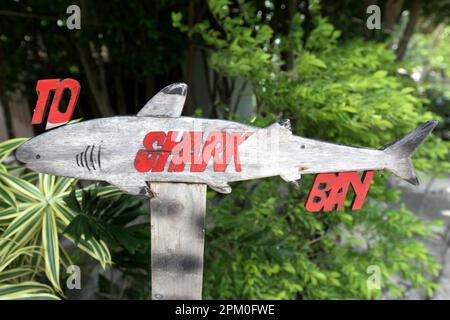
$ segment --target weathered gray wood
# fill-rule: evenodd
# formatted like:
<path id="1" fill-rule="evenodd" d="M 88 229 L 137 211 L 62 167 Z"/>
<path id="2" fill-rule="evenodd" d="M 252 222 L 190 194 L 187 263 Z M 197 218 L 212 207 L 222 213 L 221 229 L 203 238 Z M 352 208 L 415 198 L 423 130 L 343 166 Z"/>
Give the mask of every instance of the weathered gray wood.
<path id="1" fill-rule="evenodd" d="M 45 133 L 21 145 L 17 152 L 17 159 L 26 163 L 28 168 L 40 172 L 83 179 L 107 181 L 130 193 L 151 196 L 152 276 L 152 299 L 201 299 L 203 262 L 204 228 L 206 200 L 206 184 L 218 192 L 231 193 L 230 182 L 280 175 L 286 181 L 297 181 L 302 173 L 315 173 L 388 169 L 405 180 L 415 184 L 417 180 L 410 158 L 412 154 L 436 125 L 437 121 L 430 121 L 383 150 L 351 147 L 322 142 L 292 135 L 288 120 L 280 121 L 266 128 L 258 128 L 230 121 L 179 117 L 186 97 L 186 85 L 175 84 L 165 88 L 148 102 L 137 116 L 103 118 L 64 126 Z"/>
<path id="2" fill-rule="evenodd" d="M 204 246 L 204 224 L 206 204 L 206 185 L 202 184 L 167 183 L 153 183 L 149 185 L 154 195 L 150 201 L 151 207 L 151 254 L 152 276 L 152 299 L 165 300 L 177 300 L 181 299 L 198 300 L 202 297 L 203 254 Z"/>
<path id="3" fill-rule="evenodd" d="M 290 129 L 289 120 L 280 121 L 266 128 L 260 128 L 224 120 L 179 117 L 186 97 L 187 89 L 186 84 L 173 84 L 163 89 L 150 100 L 136 116 L 103 118 L 65 126 L 45 133 L 23 144 L 17 151 L 17 157 L 32 170 L 62 176 L 76 177 L 81 179 L 107 181 L 132 194 L 150 195 L 145 182 L 170 182 L 203 183 L 222 193 L 231 193 L 230 182 L 280 175 L 285 181 L 296 182 L 304 174 L 315 173 L 388 169 L 400 177 L 412 183 L 417 181 L 410 159 L 412 153 L 438 123 L 432 120 L 386 149 L 380 150 L 352 147 L 322 142 L 293 135 Z M 181 170 L 172 169 L 181 161 Z M 203 161 L 206 166 L 197 166 Z M 163 134 L 155 139 L 155 134 Z"/>
<path id="4" fill-rule="evenodd" d="M 154 117 L 173 117 L 177 118 L 181 115 L 186 98 L 187 92 L 187 85 L 183 83 L 174 83 L 164 88 L 148 101 L 144 107 L 138 112 L 137 116 Z"/>
<path id="5" fill-rule="evenodd" d="M 281 122 L 265 128 L 258 128 L 230 121 L 209 119 L 201 119 L 185 117 L 174 118 L 136 117 L 114 117 L 93 120 L 64 126 L 45 133 L 27 142 L 20 147 L 17 154 L 19 160 L 25 162 L 30 169 L 55 175 L 75 177 L 81 179 L 106 181 L 132 194 L 147 194 L 145 181 L 164 182 L 205 183 L 215 190 L 224 193 L 232 192 L 228 182 L 253 179 L 279 175 L 287 181 L 295 181 L 303 174 L 329 172 L 376 170 L 386 168 L 408 181 L 414 181 L 415 175 L 410 160 L 410 155 L 437 123 L 432 121 L 417 129 L 396 144 L 397 148 L 390 147 L 383 150 L 350 147 L 317 141 L 292 135 L 291 131 Z M 186 165 L 182 172 L 169 172 L 168 168 L 172 158 L 178 155 L 175 150 L 163 151 L 160 146 L 155 146 L 155 152 L 168 153 L 168 158 L 162 171 L 137 172 L 135 162 L 139 150 L 146 149 L 143 143 L 147 134 L 159 131 L 165 133 L 177 131 L 179 140 L 184 132 L 201 132 L 200 153 L 211 133 L 216 132 L 251 134 L 249 138 L 236 147 L 241 167 L 239 172 L 236 167 L 236 161 L 233 157 L 224 172 L 217 171 L 214 166 L 214 159 L 210 158 L 206 168 L 201 172 L 191 172 L 192 165 L 189 160 L 185 161 Z M 223 156 L 223 150 L 217 146 L 219 157 Z"/>

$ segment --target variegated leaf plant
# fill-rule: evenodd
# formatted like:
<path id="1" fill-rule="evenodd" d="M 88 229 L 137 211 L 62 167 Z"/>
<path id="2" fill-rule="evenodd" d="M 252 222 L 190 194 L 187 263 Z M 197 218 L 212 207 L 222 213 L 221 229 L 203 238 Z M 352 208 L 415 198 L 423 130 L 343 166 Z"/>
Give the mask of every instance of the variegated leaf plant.
<path id="1" fill-rule="evenodd" d="M 16 168 L 2 164 L 3 160 L 27 139 L 13 139 L 0 143 L 0 299 L 59 299 L 56 294 L 63 295 L 60 281 L 61 267 L 72 264 L 69 254 L 61 245 L 60 238 L 64 237 L 74 242 L 72 238 L 63 232 L 66 227 L 76 215 L 66 205 L 64 199 L 74 188 L 76 180 L 68 178 L 27 172 L 21 167 Z M 100 262 L 103 268 L 111 263 L 111 256 L 105 242 L 94 239 L 85 240 L 83 236 L 77 241 L 76 246 Z M 109 187 L 101 189 L 97 195 L 107 197 L 117 195 L 118 191 Z M 51 287 L 34 281 L 35 276 L 42 273 L 46 275 Z M 81 197 L 81 190 L 76 190 L 77 197 Z"/>

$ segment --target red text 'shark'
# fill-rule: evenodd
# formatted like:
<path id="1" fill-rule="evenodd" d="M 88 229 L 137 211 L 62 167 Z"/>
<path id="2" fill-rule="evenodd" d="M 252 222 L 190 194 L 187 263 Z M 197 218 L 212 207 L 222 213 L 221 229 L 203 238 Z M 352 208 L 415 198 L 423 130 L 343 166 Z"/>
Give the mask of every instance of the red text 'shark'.
<path id="1" fill-rule="evenodd" d="M 212 158 L 213 164 L 213 170 L 216 172 L 224 172 L 233 161 L 235 171 L 238 172 L 242 171 L 238 150 L 239 145 L 252 135 L 252 132 L 224 132 L 220 131 L 212 132 L 204 140 L 204 133 L 197 131 L 190 131 L 181 133 L 178 131 L 156 131 L 148 133 L 145 137 L 143 142 L 144 148 L 139 150 L 136 155 L 134 165 L 136 170 L 143 173 L 150 172 L 181 172 L 185 171 L 194 172 L 204 172 Z M 181 135 L 181 139 L 177 138 Z"/>

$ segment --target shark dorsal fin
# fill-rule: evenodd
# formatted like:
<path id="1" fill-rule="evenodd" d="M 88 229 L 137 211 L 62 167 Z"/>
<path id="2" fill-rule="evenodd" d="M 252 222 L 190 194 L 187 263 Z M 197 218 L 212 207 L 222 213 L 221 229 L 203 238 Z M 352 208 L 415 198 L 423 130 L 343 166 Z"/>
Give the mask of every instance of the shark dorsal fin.
<path id="1" fill-rule="evenodd" d="M 175 118 L 181 115 L 186 98 L 187 92 L 187 85 L 183 83 L 175 83 L 165 87 L 149 100 L 144 106 L 137 114 L 138 117 L 168 117 Z"/>

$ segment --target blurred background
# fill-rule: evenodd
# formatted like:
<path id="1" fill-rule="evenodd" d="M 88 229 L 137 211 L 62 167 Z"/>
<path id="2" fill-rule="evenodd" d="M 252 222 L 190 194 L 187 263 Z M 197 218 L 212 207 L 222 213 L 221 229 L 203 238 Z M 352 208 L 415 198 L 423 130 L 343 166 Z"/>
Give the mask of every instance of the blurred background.
<path id="1" fill-rule="evenodd" d="M 304 185 L 298 189 L 276 178 L 233 184 L 233 194 L 225 196 L 209 191 L 208 202 L 204 282 L 204 298 L 229 299 L 342 299 L 417 298 L 450 299 L 450 156 L 450 1 L 398 0 L 322 0 L 209 0 L 125 1 L 1 0 L 0 5 L 0 141 L 21 137 L 30 137 L 44 131 L 45 125 L 31 126 L 31 116 L 37 100 L 36 84 L 39 79 L 74 78 L 81 84 L 81 91 L 73 118 L 88 119 L 136 113 L 160 89 L 173 82 L 186 82 L 190 88 L 182 115 L 236 120 L 257 126 L 266 126 L 279 119 L 290 118 L 294 134 L 338 143 L 379 148 L 430 119 L 440 120 L 434 135 L 418 152 L 413 162 L 420 173 L 421 186 L 412 188 L 383 172 L 376 176 L 364 210 L 313 214 L 304 211 L 304 201 L 313 177 L 304 177 Z M 139 245 L 132 245 L 123 239 L 112 241 L 101 232 L 91 232 L 94 238 L 103 239 L 112 253 L 113 266 L 103 269 L 93 260 L 69 248 L 68 252 L 83 271 L 82 290 L 62 290 L 68 298 L 114 298 L 147 299 L 149 292 L 149 228 L 145 213 L 134 216 L 139 222 Z M 367 285 L 369 265 L 380 269 L 381 287 L 376 290 Z M 95 216 L 93 224 L 106 222 Z M 68 276 L 62 268 L 62 279 Z M 62 105 L 69 100 L 65 94 Z"/>

